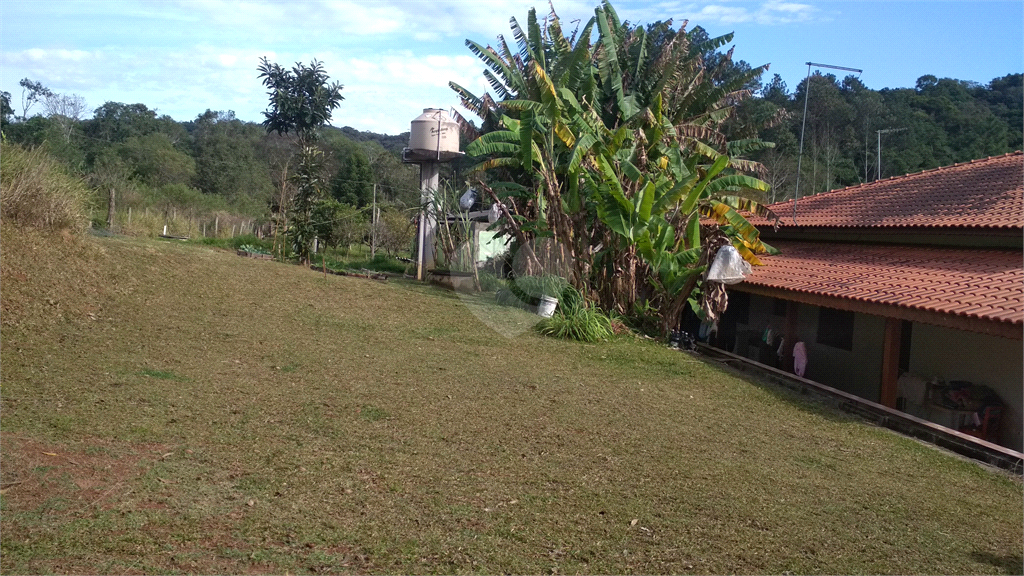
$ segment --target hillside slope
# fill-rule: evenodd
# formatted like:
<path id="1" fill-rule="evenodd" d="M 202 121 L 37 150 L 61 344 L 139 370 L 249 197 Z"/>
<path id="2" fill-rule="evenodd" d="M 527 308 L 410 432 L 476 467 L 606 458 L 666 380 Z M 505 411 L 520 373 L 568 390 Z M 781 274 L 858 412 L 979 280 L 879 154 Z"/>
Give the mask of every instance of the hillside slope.
<path id="1" fill-rule="evenodd" d="M 824 573 L 1021 573 L 1021 482 L 848 417 L 737 378 L 688 355 L 629 338 L 592 346 L 543 338 L 528 330 L 508 339 L 479 318 L 487 313 L 523 328 L 534 318 L 518 311 L 473 304 L 427 286 L 321 275 L 299 267 L 241 258 L 227 252 L 147 240 L 54 238 L 3 227 L 0 255 L 2 450 L 0 564 L 3 573 L 565 572 Z"/>

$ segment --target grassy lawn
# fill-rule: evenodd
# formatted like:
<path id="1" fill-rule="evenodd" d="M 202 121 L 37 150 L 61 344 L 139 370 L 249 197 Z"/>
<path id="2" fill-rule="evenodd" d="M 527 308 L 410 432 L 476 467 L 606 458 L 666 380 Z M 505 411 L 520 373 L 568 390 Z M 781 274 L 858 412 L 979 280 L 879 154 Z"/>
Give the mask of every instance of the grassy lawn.
<path id="1" fill-rule="evenodd" d="M 316 274 L 300 267 L 236 257 L 232 252 L 163 242 L 112 238 L 80 240 L 30 234 L 2 228 L 2 273 L 0 572 L 12 573 L 726 573 L 1022 573 L 1022 482 L 790 395 L 731 375 L 709 362 L 644 341 L 624 338 L 596 346 L 543 338 L 526 328 L 536 318 L 524 312 L 467 301 L 428 286 Z"/>

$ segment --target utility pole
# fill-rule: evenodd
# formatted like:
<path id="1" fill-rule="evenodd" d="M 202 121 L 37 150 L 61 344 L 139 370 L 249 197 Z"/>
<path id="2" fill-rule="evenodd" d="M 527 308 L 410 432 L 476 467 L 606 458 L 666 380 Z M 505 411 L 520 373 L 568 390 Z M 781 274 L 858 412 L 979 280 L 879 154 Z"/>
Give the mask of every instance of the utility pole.
<path id="1" fill-rule="evenodd" d="M 376 251 L 377 220 L 377 184 L 374 182 L 373 189 L 373 203 L 371 217 L 371 260 L 375 259 Z"/>
<path id="2" fill-rule="evenodd" d="M 807 76 L 805 82 L 805 101 L 803 113 L 798 161 L 798 166 L 794 196 L 793 211 L 793 224 L 796 225 L 796 206 L 799 195 L 800 177 L 801 173 L 802 157 L 804 145 L 804 134 L 806 123 L 806 118 L 810 88 L 811 67 L 833 69 L 854 72 L 861 74 L 863 70 L 851 68 L 811 62 L 806 62 L 808 69 Z"/>
<path id="3" fill-rule="evenodd" d="M 880 140 L 881 134 L 885 133 L 889 133 L 903 131 L 908 129 L 906 128 L 889 128 L 887 129 L 877 130 L 877 136 L 878 140 L 877 145 L 877 176 L 876 181 L 881 179 L 881 153 Z"/>

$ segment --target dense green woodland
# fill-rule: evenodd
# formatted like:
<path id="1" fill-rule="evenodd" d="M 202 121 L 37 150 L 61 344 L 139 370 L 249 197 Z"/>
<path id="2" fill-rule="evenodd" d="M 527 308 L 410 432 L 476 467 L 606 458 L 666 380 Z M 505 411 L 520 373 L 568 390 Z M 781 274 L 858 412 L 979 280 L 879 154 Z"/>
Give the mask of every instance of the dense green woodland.
<path id="1" fill-rule="evenodd" d="M 107 194 L 113 188 L 119 210 L 129 207 L 209 213 L 222 212 L 266 220 L 277 207 L 281 193 L 287 194 L 289 161 L 295 143 L 287 137 L 268 133 L 261 124 L 238 120 L 232 112 L 207 111 L 193 120 L 181 123 L 142 104 L 104 103 L 86 120 L 84 102 L 78 96 L 55 94 L 37 82 L 22 81 L 21 115 L 15 113 L 11 94 L 3 93 L 2 128 L 5 142 L 46 149 L 73 173 L 83 176 L 97 191 L 97 210 L 105 209 Z M 811 77 L 800 194 L 805 195 L 872 180 L 879 175 L 878 130 L 893 130 L 881 135 L 883 178 L 1021 149 L 1024 94 L 1021 74 L 1006 75 L 985 85 L 934 76 L 921 76 L 914 88 L 871 90 L 856 78 L 816 74 Z M 380 135 L 348 128 L 325 128 L 319 142 L 325 153 L 332 197 L 340 204 L 362 209 L 371 202 L 375 182 L 382 202 L 410 208 L 418 203 L 416 168 L 402 164 L 399 157 L 408 135 Z M 762 176 L 773 188 L 760 200 L 777 201 L 794 195 L 806 80 L 791 91 L 777 74 L 766 83 L 755 80 L 745 87 L 756 96 L 740 101 L 726 128 L 730 139 L 757 137 L 776 143 L 776 147 L 750 154 L 767 170 Z M 748 63 L 724 61 L 738 74 L 751 70 Z M 716 50 L 704 56 L 711 63 L 724 58 Z"/>
<path id="2" fill-rule="evenodd" d="M 106 103 L 95 110 L 91 119 L 80 119 L 48 110 L 26 117 L 14 115 L 8 94 L 3 94 L 3 134 L 6 143 L 44 148 L 72 172 L 85 178 L 97 191 L 97 208 L 105 209 L 109 189 L 114 188 L 119 211 L 130 207 L 166 210 L 174 208 L 202 213 L 220 212 L 267 219 L 279 201 L 282 190 L 288 195 L 291 151 L 295 148 L 294 138 L 269 133 L 261 124 L 238 120 L 232 112 L 207 111 L 189 122 L 178 122 L 141 104 Z M 415 167 L 402 164 L 395 141 L 407 141 L 407 137 L 362 133 L 349 128 L 327 128 L 320 133 L 319 145 L 324 149 L 331 196 L 340 203 L 360 208 L 370 205 L 376 183 L 379 202 L 399 206 L 415 206 L 418 202 L 418 177 Z M 61 96 L 52 94 L 36 98 L 46 101 Z"/>
<path id="3" fill-rule="evenodd" d="M 876 180 L 879 173 L 878 130 L 893 130 L 881 135 L 881 178 L 890 177 L 1017 150 L 1022 147 L 1024 96 L 1021 73 L 994 79 L 987 85 L 923 75 L 913 88 L 871 90 L 852 75 L 840 80 L 832 75 L 812 75 L 810 96 L 808 101 L 800 195 Z M 760 97 L 744 101 L 734 118 L 734 130 L 741 134 L 783 110 L 786 116 L 778 125 L 760 131 L 761 138 L 777 143 L 773 150 L 763 151 L 758 158 L 768 170 L 767 180 L 773 187 L 775 200 L 793 197 L 806 85 L 803 80 L 792 93 L 776 74 L 766 85 L 757 88 Z"/>

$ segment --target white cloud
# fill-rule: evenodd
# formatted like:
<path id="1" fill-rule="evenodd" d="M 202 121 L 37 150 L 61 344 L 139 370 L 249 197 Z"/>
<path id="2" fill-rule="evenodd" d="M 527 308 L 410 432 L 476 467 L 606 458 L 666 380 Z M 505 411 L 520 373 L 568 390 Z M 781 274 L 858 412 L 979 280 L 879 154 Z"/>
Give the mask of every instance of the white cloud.
<path id="1" fill-rule="evenodd" d="M 620 16 L 628 15 L 630 18 L 643 17 L 651 13 L 668 15 L 654 18 L 654 20 L 673 17 L 677 20 L 686 19 L 690 22 L 689 28 L 698 25 L 707 26 L 713 24 L 728 25 L 754 23 L 764 25 L 778 25 L 810 21 L 821 18 L 819 10 L 811 4 L 773 0 L 762 2 L 731 2 L 727 0 L 721 0 L 713 4 L 700 4 L 692 2 L 668 1 L 657 4 L 655 10 L 637 7 L 631 7 L 628 11 L 620 12 Z"/>
<path id="2" fill-rule="evenodd" d="M 693 18 L 699 21 L 713 21 L 727 24 L 747 22 L 751 20 L 752 16 L 746 8 L 715 5 L 710 5 L 702 8 L 698 14 Z"/>
<path id="3" fill-rule="evenodd" d="M 468 37 L 487 46 L 501 33 L 511 42 L 509 20 L 512 15 L 524 26 L 529 8 L 536 5 L 539 18 L 547 18 L 549 5 L 535 0 L 498 0 L 472 3 L 461 0 L 438 0 L 429 4 L 399 0 L 317 0 L 306 2 L 274 2 L 251 0 L 182 0 L 157 3 L 126 0 L 115 5 L 105 2 L 45 4 L 46 19 L 23 15 L 30 22 L 47 22 L 15 44 L 7 33 L 0 57 L 1 88 L 14 92 L 19 78 L 30 77 L 58 92 L 82 94 L 94 108 L 107 101 L 140 102 L 180 120 L 190 120 L 206 109 L 234 110 L 240 119 L 258 121 L 266 105 L 266 95 L 255 70 L 261 56 L 283 65 L 320 59 L 333 79 L 344 83 L 345 102 L 335 115 L 334 124 L 391 133 L 403 132 L 424 107 L 452 107 L 459 101 L 448 85 L 452 80 L 478 95 L 488 90 L 480 62 L 458 42 Z M 693 23 L 781 23 L 815 18 L 816 8 L 798 0 L 771 0 L 759 3 L 718 0 L 704 6 L 690 1 L 668 0 L 665 4 L 623 3 L 618 12 L 622 19 L 637 22 L 683 16 Z M 564 28 L 569 31 L 592 16 L 596 0 L 555 0 Z"/>

